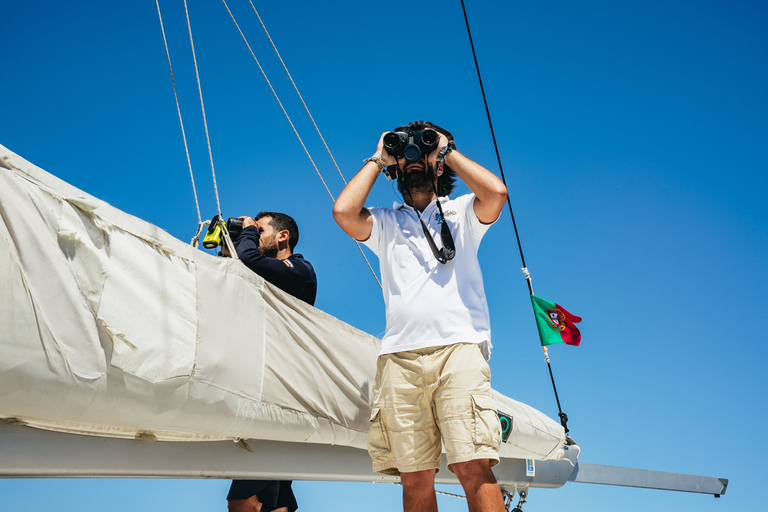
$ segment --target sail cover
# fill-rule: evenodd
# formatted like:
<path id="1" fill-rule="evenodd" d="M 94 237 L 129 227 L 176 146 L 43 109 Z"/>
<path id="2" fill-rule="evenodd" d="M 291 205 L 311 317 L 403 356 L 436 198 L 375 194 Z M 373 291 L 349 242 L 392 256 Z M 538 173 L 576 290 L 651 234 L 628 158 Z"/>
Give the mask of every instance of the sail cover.
<path id="1" fill-rule="evenodd" d="M 212 256 L 177 239 L 157 227 L 121 211 L 56 178 L 0 145 L 0 384 L 0 418 L 40 428 L 81 434 L 175 441 L 258 439 L 365 447 L 371 410 L 371 391 L 380 341 L 289 295 L 265 281 L 237 260 Z M 562 459 L 564 435 L 561 425 L 538 411 L 495 392 L 497 408 L 512 418 L 512 432 L 502 447 L 502 458 Z"/>

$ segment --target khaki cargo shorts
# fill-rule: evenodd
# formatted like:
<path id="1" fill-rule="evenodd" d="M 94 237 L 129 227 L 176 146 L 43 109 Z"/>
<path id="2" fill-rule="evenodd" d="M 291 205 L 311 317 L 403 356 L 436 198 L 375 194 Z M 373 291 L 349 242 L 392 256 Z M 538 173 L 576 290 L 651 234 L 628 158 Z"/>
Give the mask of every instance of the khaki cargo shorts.
<path id="1" fill-rule="evenodd" d="M 490 371 L 479 344 L 462 343 L 458 344 L 382 355 L 377 359 L 377 371 L 374 388 L 374 403 L 368 440 L 368 449 L 373 461 L 373 471 L 391 475 L 433 469 L 439 470 L 442 448 L 444 443 L 449 470 L 453 463 L 489 458 L 491 466 L 498 464 L 498 452 L 501 439 L 501 429 L 490 387 Z"/>

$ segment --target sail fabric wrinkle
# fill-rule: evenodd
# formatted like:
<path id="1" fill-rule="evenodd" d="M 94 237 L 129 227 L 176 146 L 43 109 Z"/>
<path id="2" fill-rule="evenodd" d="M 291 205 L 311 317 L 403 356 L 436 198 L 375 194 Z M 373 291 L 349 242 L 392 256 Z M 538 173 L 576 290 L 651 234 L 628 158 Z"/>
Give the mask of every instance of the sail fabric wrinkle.
<path id="1" fill-rule="evenodd" d="M 49 174 L 0 146 L 0 157 L 12 167 L 0 166 L 0 335 L 0 416 L 41 428 L 89 435 L 181 441 L 256 439 L 348 445 L 365 450 L 376 362 L 380 341 L 283 292 L 262 279 L 237 260 L 212 256 L 170 236 L 159 228 L 116 209 Z M 502 445 L 501 457 L 551 459 L 563 458 L 564 433 L 560 424 L 528 406 L 497 394 L 497 406 L 514 419 L 509 441 Z"/>
<path id="2" fill-rule="evenodd" d="M 86 379 L 97 379 L 105 373 L 106 367 L 98 337 L 96 322 L 58 246 L 54 227 L 62 207 L 62 198 L 47 194 L 3 167 L 0 173 L 0 189 L 3 195 L 0 205 L 0 213 L 4 226 L 4 239 L 15 256 L 22 278 L 23 293 L 33 297 L 36 323 L 45 323 L 72 372 L 79 377 Z M 7 332 L 19 319 L 12 323 L 3 325 Z M 63 318 L 67 321 L 56 321 Z"/>
<path id="3" fill-rule="evenodd" d="M 265 357 L 265 371 L 264 400 L 287 408 L 321 411 L 324 418 L 338 418 L 338 425 L 352 431 L 367 432 L 369 427 L 371 386 L 380 345 L 379 340 L 368 336 L 350 343 L 357 335 L 358 331 L 330 316 L 322 318 L 308 318 L 302 313 L 307 304 L 267 283 L 273 292 L 263 295 L 273 313 L 267 317 L 266 329 L 267 349 Z M 323 391 L 329 388 L 338 389 L 341 394 L 328 394 Z M 304 357 L 285 357 L 297 353 Z"/>
<path id="4" fill-rule="evenodd" d="M 194 364 L 196 337 L 196 305 L 197 294 L 194 276 L 193 262 L 188 259 L 167 253 L 119 229 L 112 228 L 109 233 L 109 258 L 104 264 L 106 272 L 97 319 L 111 337 L 114 351 L 111 360 L 111 365 L 153 382 L 158 382 L 176 377 L 191 375 Z"/>
<path id="5" fill-rule="evenodd" d="M 517 454 L 528 453 L 524 458 L 530 458 L 540 460 L 550 460 L 563 458 L 564 431 L 562 427 L 558 429 L 553 427 L 554 420 L 526 405 L 511 399 L 493 390 L 493 396 L 499 411 L 503 412 L 512 417 L 512 431 L 508 440 L 502 446 L 501 453 L 513 453 Z M 538 414 L 531 414 L 532 410 Z"/>
<path id="6" fill-rule="evenodd" d="M 256 401 L 262 400 L 263 365 L 265 348 L 265 324 L 266 304 L 262 294 L 264 280 L 236 260 L 208 257 L 205 264 L 199 264 L 196 269 L 199 286 L 197 315 L 199 319 L 197 339 L 197 355 L 194 378 Z"/>

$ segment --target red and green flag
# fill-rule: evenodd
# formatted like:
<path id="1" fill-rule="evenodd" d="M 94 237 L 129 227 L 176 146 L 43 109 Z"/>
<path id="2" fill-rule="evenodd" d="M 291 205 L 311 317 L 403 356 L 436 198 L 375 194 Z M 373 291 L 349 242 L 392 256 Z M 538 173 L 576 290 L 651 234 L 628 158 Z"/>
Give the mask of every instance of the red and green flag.
<path id="1" fill-rule="evenodd" d="M 575 323 L 581 322 L 582 318 L 572 314 L 559 305 L 536 296 L 532 294 L 531 298 L 541 342 L 542 346 L 563 343 L 576 346 L 580 345 L 581 335 L 579 330 L 575 325 Z"/>

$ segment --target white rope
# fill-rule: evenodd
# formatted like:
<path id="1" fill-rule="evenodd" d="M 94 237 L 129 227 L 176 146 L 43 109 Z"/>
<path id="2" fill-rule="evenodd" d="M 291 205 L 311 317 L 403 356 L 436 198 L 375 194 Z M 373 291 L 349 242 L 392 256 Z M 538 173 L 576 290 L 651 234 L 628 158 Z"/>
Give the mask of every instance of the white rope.
<path id="1" fill-rule="evenodd" d="M 529 283 L 529 287 L 530 289 L 532 295 L 533 293 L 532 280 L 530 274 L 530 273 L 527 267 L 525 267 L 521 268 L 525 278 Z"/>
<path id="2" fill-rule="evenodd" d="M 195 235 L 192 239 L 190 243 L 191 247 L 197 248 L 198 247 L 199 239 L 200 236 L 204 227 L 210 225 L 211 220 L 207 220 L 205 221 L 200 221 L 198 225 L 197 231 Z"/>
<path id="3" fill-rule="evenodd" d="M 222 0 L 236 27 L 253 57 L 273 94 L 299 141 L 306 154 L 310 160 L 317 174 L 331 199 L 335 202 L 335 199 L 318 169 L 316 165 L 294 125 L 278 96 L 266 74 L 239 26 L 227 4 L 226 0 Z"/>
<path id="4" fill-rule="evenodd" d="M 444 492 L 443 491 L 435 490 L 436 494 L 439 494 L 452 497 L 463 499 L 467 500 L 466 496 Z"/>
<path id="5" fill-rule="evenodd" d="M 201 87 L 199 74 L 193 40 L 191 26 L 187 4 L 187 0 L 184 1 L 185 10 L 191 46 L 195 69 L 200 100 L 205 130 L 212 175 L 218 213 L 220 218 L 222 217 L 215 173 L 210 140 Z"/>
<path id="6" fill-rule="evenodd" d="M 438 494 L 457 498 L 462 499 L 467 499 L 466 496 L 450 493 L 437 490 L 435 490 L 435 493 Z M 401 486 L 404 485 L 400 482 L 388 482 L 395 485 Z"/>
<path id="7" fill-rule="evenodd" d="M 255 7 L 252 0 L 249 1 L 271 44 L 287 75 L 308 115 L 337 170 L 337 171 L 346 186 L 347 182 L 342 173 L 330 149 L 320 131 L 316 123 L 307 106 L 283 60 L 266 27 Z"/>
<path id="8" fill-rule="evenodd" d="M 235 25 L 263 76 L 300 143 L 332 201 L 335 202 L 335 198 L 331 192 L 293 123 L 261 65 L 248 42 L 234 16 L 228 6 L 226 0 L 222 0 Z M 337 169 L 342 180 L 346 185 L 347 183 L 342 174 L 310 112 L 281 57 L 256 9 L 251 1 L 251 4 L 258 18 L 279 58 L 311 120 Z M 378 278 L 369 261 L 362 250 L 360 243 L 355 240 L 356 245 L 378 285 L 382 289 L 382 285 Z"/>
<path id="9" fill-rule="evenodd" d="M 239 257 L 236 250 L 225 222 L 220 217 L 219 222 L 221 223 L 223 235 L 222 237 L 230 253 L 230 257 L 239 261 Z"/>
<path id="10" fill-rule="evenodd" d="M 523 273 L 526 280 L 528 281 L 531 294 L 533 295 L 533 291 L 532 280 L 530 273 L 527 267 L 520 268 Z M 546 345 L 542 345 L 543 352 L 545 356 L 545 360 L 548 365 L 551 361 L 549 356 L 548 349 Z"/>
<path id="11" fill-rule="evenodd" d="M 177 109 L 179 117 L 184 144 L 192 185 L 194 198 L 197 211 L 199 225 L 202 224 L 201 214 L 199 204 L 190 157 L 179 102 L 169 51 L 159 4 L 159 0 L 156 0 L 157 9 L 167 57 Z M 198 232 L 193 240 L 194 241 L 199 237 L 200 231 L 200 225 L 198 228 Z"/>

